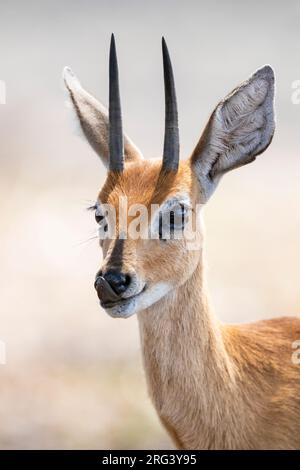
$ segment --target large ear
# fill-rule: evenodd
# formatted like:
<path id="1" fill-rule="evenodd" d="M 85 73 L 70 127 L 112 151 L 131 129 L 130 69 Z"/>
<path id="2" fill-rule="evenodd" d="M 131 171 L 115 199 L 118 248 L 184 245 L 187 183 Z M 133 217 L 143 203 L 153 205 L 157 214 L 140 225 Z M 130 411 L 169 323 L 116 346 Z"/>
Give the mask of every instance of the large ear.
<path id="1" fill-rule="evenodd" d="M 105 166 L 109 167 L 109 127 L 108 110 L 97 100 L 83 89 L 79 81 L 72 71 L 69 67 L 65 67 L 63 74 L 63 79 L 70 96 L 71 101 L 83 132 L 90 145 L 101 158 Z M 143 158 L 141 152 L 124 133 L 124 151 L 126 161 L 138 160 Z"/>
<path id="2" fill-rule="evenodd" d="M 218 104 L 211 117 L 191 157 L 192 164 L 195 170 L 206 199 L 211 195 L 223 174 L 233 169 L 251 162 L 268 147 L 272 139 L 275 127 L 274 116 L 274 72 L 270 66 L 265 66 L 260 69 L 247 81 L 243 83 Z"/>

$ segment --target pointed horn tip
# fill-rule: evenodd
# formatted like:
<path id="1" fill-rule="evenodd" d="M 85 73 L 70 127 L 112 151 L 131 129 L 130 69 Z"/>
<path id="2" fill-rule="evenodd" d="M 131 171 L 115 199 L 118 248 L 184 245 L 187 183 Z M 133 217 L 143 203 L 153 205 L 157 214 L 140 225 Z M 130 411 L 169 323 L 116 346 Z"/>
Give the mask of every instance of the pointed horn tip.
<path id="1" fill-rule="evenodd" d="M 117 62 L 117 55 L 115 39 L 114 34 L 112 33 L 109 52 L 110 61 L 110 65 L 115 62 Z"/>
<path id="2" fill-rule="evenodd" d="M 179 164 L 179 138 L 178 119 L 176 95 L 173 73 L 171 60 L 166 42 L 164 37 L 162 37 L 162 47 L 163 63 L 164 75 L 165 97 L 165 131 L 164 140 L 163 161 L 162 165 L 164 170 L 177 172 Z"/>
<path id="3" fill-rule="evenodd" d="M 115 37 L 113 32 L 111 35 L 111 39 L 110 46 L 113 47 L 111 46 L 115 45 Z"/>
<path id="4" fill-rule="evenodd" d="M 162 51 L 163 61 L 164 65 L 171 62 L 170 57 L 170 56 L 167 44 L 163 36 L 162 38 Z"/>
<path id="5" fill-rule="evenodd" d="M 119 86 L 117 54 L 114 34 L 112 34 L 111 39 L 109 55 L 109 170 L 115 172 L 122 172 L 124 168 L 124 147 L 122 127 L 121 107 Z"/>

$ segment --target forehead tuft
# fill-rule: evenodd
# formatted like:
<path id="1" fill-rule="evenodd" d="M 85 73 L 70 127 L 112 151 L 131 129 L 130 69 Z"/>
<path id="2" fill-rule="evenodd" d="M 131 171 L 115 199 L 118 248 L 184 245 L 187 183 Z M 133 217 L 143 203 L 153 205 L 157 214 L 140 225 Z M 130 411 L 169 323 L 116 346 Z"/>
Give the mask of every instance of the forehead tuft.
<path id="1" fill-rule="evenodd" d="M 99 201 L 103 204 L 108 204 L 117 205 L 119 201 L 120 197 L 127 197 L 128 204 L 142 204 L 146 205 L 153 204 L 160 204 L 168 197 L 173 196 L 180 192 L 191 194 L 193 187 L 193 180 L 190 163 L 182 161 L 177 172 L 171 172 L 165 173 L 161 172 L 161 160 L 142 160 L 144 161 L 127 164 L 124 172 L 118 174 L 110 172 L 108 175 L 105 183 L 99 194 Z"/>

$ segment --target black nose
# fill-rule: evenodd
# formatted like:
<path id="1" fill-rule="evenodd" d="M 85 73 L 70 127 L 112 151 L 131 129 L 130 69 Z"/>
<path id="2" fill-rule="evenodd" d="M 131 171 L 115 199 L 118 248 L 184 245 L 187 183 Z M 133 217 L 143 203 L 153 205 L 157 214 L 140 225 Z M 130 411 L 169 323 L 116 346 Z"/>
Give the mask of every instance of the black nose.
<path id="1" fill-rule="evenodd" d="M 122 294 L 126 291 L 129 286 L 131 279 L 129 275 L 116 270 L 109 270 L 103 276 L 105 280 L 110 286 L 116 294 L 120 296 Z"/>
<path id="2" fill-rule="evenodd" d="M 121 272 L 117 270 L 112 270 L 112 269 L 103 274 L 100 272 L 98 273 L 94 285 L 101 303 L 103 306 L 117 302 L 130 285 L 131 281 L 130 275 Z"/>

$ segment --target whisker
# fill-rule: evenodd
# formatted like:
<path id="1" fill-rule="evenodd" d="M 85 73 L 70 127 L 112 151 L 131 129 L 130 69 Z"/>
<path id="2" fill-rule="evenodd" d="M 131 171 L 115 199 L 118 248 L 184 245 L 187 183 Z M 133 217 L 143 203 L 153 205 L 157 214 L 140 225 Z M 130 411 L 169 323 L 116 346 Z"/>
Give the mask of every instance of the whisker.
<path id="1" fill-rule="evenodd" d="M 95 200 L 96 199 L 82 199 L 81 201 L 80 199 L 80 204 L 85 206 L 83 207 L 88 210 L 95 210 L 97 207 Z"/>
<path id="2" fill-rule="evenodd" d="M 90 241 L 95 240 L 100 238 L 98 236 L 94 236 L 92 237 L 91 237 L 85 240 L 80 241 L 76 243 L 75 244 L 74 246 L 76 247 L 81 246 L 85 244 L 88 244 Z"/>
<path id="3" fill-rule="evenodd" d="M 86 210 L 91 211 L 95 211 L 97 209 L 97 205 L 95 204 L 92 205 L 87 207 Z"/>
<path id="4" fill-rule="evenodd" d="M 80 246 L 84 244 L 86 244 L 93 240 L 98 239 L 99 239 L 98 229 L 96 229 L 96 230 L 92 232 L 90 236 L 86 239 L 80 241 L 74 244 L 75 247 Z"/>

